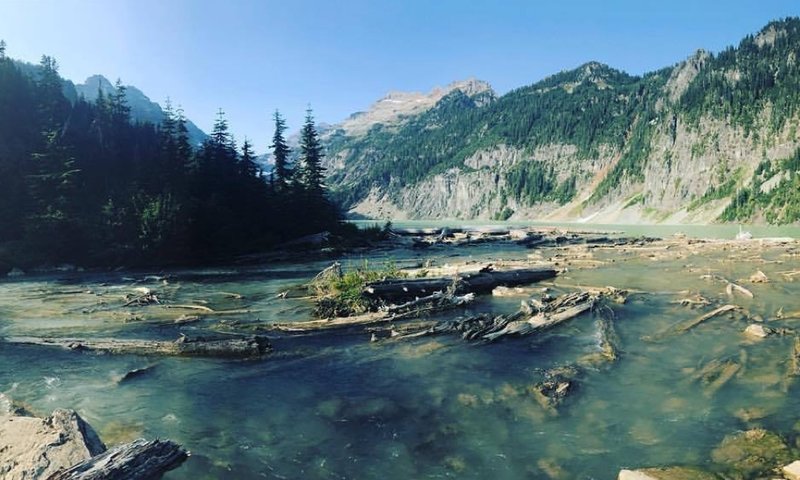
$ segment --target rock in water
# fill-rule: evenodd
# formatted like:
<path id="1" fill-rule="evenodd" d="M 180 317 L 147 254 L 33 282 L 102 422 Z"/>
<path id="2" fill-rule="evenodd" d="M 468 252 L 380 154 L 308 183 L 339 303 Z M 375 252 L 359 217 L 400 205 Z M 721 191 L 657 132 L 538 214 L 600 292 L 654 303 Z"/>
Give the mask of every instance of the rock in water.
<path id="1" fill-rule="evenodd" d="M 732 435 L 726 436 L 720 445 L 712 451 L 712 458 L 715 463 L 722 465 L 730 472 L 739 475 L 734 478 L 754 478 L 768 474 L 771 470 L 792 460 L 792 451 L 777 434 L 761 429 L 754 429 Z"/>
<path id="2" fill-rule="evenodd" d="M 758 324 L 751 324 L 744 330 L 744 334 L 754 338 L 766 338 L 770 334 L 769 330 L 762 325 Z"/>
<path id="3" fill-rule="evenodd" d="M 0 414 L 0 477 L 6 480 L 18 480 L 40 478 L 48 478 L 57 471 L 88 459 L 105 451 L 105 446 L 94 431 L 74 410 L 54 410 L 52 416 L 40 418 Z"/>

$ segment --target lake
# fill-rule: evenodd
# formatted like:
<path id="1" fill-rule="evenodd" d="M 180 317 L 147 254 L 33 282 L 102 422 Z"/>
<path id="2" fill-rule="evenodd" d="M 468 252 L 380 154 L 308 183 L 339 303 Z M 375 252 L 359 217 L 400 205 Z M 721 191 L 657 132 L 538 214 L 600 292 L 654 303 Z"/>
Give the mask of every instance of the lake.
<path id="1" fill-rule="evenodd" d="M 371 343 L 368 334 L 342 332 L 294 336 L 269 332 L 276 353 L 261 360 L 240 361 L 103 355 L 0 342 L 0 391 L 41 415 L 58 408 L 73 408 L 95 427 L 107 444 L 154 437 L 175 439 L 193 453 L 189 460 L 165 479 L 415 478 L 556 478 L 615 479 L 620 469 L 664 465 L 697 465 L 714 469 L 709 453 L 730 433 L 757 426 L 773 430 L 792 440 L 800 428 L 798 385 L 786 376 L 793 335 L 753 339 L 741 333 L 754 318 L 763 319 L 767 326 L 800 329 L 800 322 L 785 314 L 799 310 L 800 284 L 785 273 L 798 268 L 798 244 L 681 250 L 658 247 L 649 252 L 604 248 L 581 250 L 592 263 L 570 265 L 563 249 L 529 250 L 511 243 L 419 250 L 386 250 L 342 257 L 344 269 L 392 262 L 400 266 L 527 259 L 530 255 L 568 268 L 554 281 L 539 285 L 553 295 L 578 286 L 612 286 L 633 291 L 624 305 L 611 304 L 621 357 L 616 361 L 580 368 L 573 390 L 556 412 L 542 408 L 527 391 L 554 367 L 571 365 L 599 349 L 597 319 L 590 313 L 538 335 L 477 344 L 448 336 Z M 0 282 L 0 336 L 48 336 L 176 339 L 181 332 L 190 336 L 264 332 L 270 323 L 308 320 L 313 306 L 305 299 L 277 298 L 287 288 L 307 281 L 331 262 L 311 261 L 241 267 L 102 273 L 72 273 L 27 276 Z M 174 324 L 177 315 L 191 313 L 154 306 L 123 309 L 124 297 L 139 288 L 154 290 L 162 303 L 203 305 L 231 314 L 204 316 L 195 323 Z M 656 334 L 711 310 L 679 303 L 699 295 L 718 305 L 731 303 L 745 309 L 751 320 L 739 315 L 714 317 L 684 333 L 660 337 Z M 437 319 L 479 313 L 505 314 L 517 311 L 522 297 L 489 296 L 461 310 L 438 314 Z M 733 237 L 739 227 L 663 227 L 643 229 L 615 226 L 613 230 L 662 236 L 674 228 L 692 236 Z M 716 360 L 740 366 L 732 378 L 717 388 L 701 378 L 703 368 Z M 727 294 L 720 277 L 743 284 L 754 297 Z M 797 229 L 748 229 L 756 235 L 797 236 Z M 152 366 L 141 376 L 120 383 L 126 371 Z M 771 280 L 767 283 L 746 283 L 759 269 Z"/>

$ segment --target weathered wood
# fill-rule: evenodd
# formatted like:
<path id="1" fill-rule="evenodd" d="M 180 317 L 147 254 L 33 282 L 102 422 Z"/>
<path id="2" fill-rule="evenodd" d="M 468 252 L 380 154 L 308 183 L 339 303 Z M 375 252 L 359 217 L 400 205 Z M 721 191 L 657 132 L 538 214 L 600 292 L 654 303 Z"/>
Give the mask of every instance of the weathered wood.
<path id="1" fill-rule="evenodd" d="M 712 396 L 734 376 L 740 369 L 741 365 L 734 362 L 730 361 L 725 363 L 715 379 L 708 384 L 704 391 L 704 395 L 708 397 Z"/>
<path id="2" fill-rule="evenodd" d="M 686 332 L 691 329 L 709 319 L 724 313 L 740 309 L 738 306 L 730 304 L 726 304 L 698 317 L 688 320 L 679 323 L 671 326 L 666 329 L 651 336 L 647 336 L 643 337 L 643 340 L 650 341 L 656 341 L 674 335 Z"/>
<path id="3" fill-rule="evenodd" d="M 710 361 L 701 368 L 690 377 L 690 382 L 699 382 L 703 387 L 704 391 L 704 395 L 708 397 L 712 396 L 738 373 L 742 367 L 743 363 L 738 363 L 732 360 L 727 360 L 715 359 Z M 742 362 L 747 359 L 743 358 Z"/>
<path id="4" fill-rule="evenodd" d="M 0 478 L 7 480 L 40 479 L 48 478 L 51 474 L 106 451 L 106 447 L 92 428 L 73 410 L 57 409 L 49 417 L 41 418 L 17 414 L 16 412 L 0 411 Z"/>
<path id="5" fill-rule="evenodd" d="M 800 337 L 796 337 L 795 340 L 792 353 L 789 371 L 789 376 L 800 376 Z"/>
<path id="6" fill-rule="evenodd" d="M 749 290 L 733 282 L 729 282 L 726 288 L 727 295 L 732 297 L 734 296 L 734 292 L 738 292 L 745 296 L 749 298 L 753 298 L 754 294 Z"/>
<path id="7" fill-rule="evenodd" d="M 182 304 L 180 305 L 164 305 L 164 308 L 171 309 L 182 309 L 195 310 L 207 313 L 214 313 L 215 311 L 211 308 L 206 306 L 200 305 L 194 305 Z"/>
<path id="8" fill-rule="evenodd" d="M 561 323 L 576 317 L 592 308 L 595 303 L 596 298 L 590 298 L 587 293 L 587 299 L 568 308 L 551 313 L 547 312 L 538 314 L 526 320 L 510 322 L 503 329 L 496 332 L 489 333 L 483 336 L 484 340 L 493 341 L 508 335 L 528 335 L 536 333 L 543 330 L 551 328 Z"/>
<path id="9" fill-rule="evenodd" d="M 365 294 L 372 297 L 392 301 L 412 300 L 418 297 L 428 296 L 437 292 L 442 292 L 453 286 L 454 294 L 473 293 L 488 293 L 498 286 L 511 287 L 528 284 L 555 277 L 557 273 L 555 269 L 548 267 L 521 269 L 502 271 L 481 272 L 457 276 L 452 278 L 446 278 L 396 279 L 370 283 L 365 287 Z"/>
<path id="10" fill-rule="evenodd" d="M 188 356 L 226 358 L 250 358 L 262 356 L 270 352 L 272 348 L 268 339 L 262 336 L 249 336 L 245 337 L 214 339 L 180 337 L 177 341 L 143 340 L 113 339 L 71 339 L 27 337 L 10 337 L 4 340 L 11 343 L 59 347 L 74 350 L 99 351 L 114 354 L 124 354 L 166 356 Z"/>
<path id="11" fill-rule="evenodd" d="M 598 351 L 582 356 L 578 363 L 584 365 L 596 367 L 603 363 L 610 363 L 616 361 L 619 356 L 617 344 L 620 343 L 615 331 L 612 319 L 613 312 L 607 307 L 603 306 L 596 322 L 598 334 Z"/>
<path id="12" fill-rule="evenodd" d="M 408 302 L 402 305 L 393 306 L 379 312 L 369 312 L 361 315 L 308 321 L 304 322 L 280 323 L 273 324 L 272 328 L 279 331 L 294 333 L 332 330 L 339 329 L 367 326 L 418 317 L 423 314 L 462 306 L 474 300 L 474 295 L 470 294 L 458 296 L 437 293 L 423 298 Z"/>
<path id="13" fill-rule="evenodd" d="M 133 442 L 115 447 L 91 458 L 83 461 L 67 469 L 49 476 L 47 480 L 151 480 L 159 478 L 168 471 L 180 466 L 190 454 L 179 445 L 169 440 L 159 440 L 147 441 L 142 438 Z"/>

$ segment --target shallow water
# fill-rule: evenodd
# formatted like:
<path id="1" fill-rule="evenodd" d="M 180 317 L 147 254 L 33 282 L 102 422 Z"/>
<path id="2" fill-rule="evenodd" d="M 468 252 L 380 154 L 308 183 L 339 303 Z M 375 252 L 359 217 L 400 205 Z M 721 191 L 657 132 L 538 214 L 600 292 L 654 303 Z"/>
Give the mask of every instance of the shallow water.
<path id="1" fill-rule="evenodd" d="M 651 258 L 620 250 L 591 249 L 583 252 L 602 264 L 589 270 L 571 267 L 549 287 L 558 294 L 573 285 L 626 287 L 649 293 L 632 295 L 625 305 L 612 305 L 621 353 L 617 362 L 581 368 L 576 388 L 556 414 L 544 410 L 525 390 L 552 367 L 572 364 L 599 349 L 595 318 L 588 314 L 533 338 L 511 339 L 481 346 L 445 336 L 406 341 L 369 343 L 367 335 L 341 333 L 295 337 L 274 336 L 275 355 L 255 362 L 98 355 L 0 342 L 0 391 L 40 413 L 63 407 L 77 409 L 110 445 L 142 436 L 172 438 L 193 451 L 189 462 L 166 476 L 173 479 L 340 478 L 576 478 L 613 479 L 622 467 L 688 464 L 709 466 L 709 453 L 728 433 L 755 426 L 771 428 L 793 441 L 800 410 L 798 386 L 786 379 L 792 337 L 774 336 L 754 342 L 741 334 L 748 323 L 738 315 L 715 317 L 682 334 L 646 341 L 678 322 L 698 317 L 710 308 L 691 309 L 674 302 L 697 292 L 721 304 L 732 302 L 765 319 L 768 325 L 800 328 L 800 320 L 776 320 L 778 310 L 799 311 L 800 285 L 777 273 L 797 268 L 797 252 L 784 245 L 755 253 L 726 249 L 711 254 L 654 250 Z M 311 308 L 303 299 L 276 299 L 278 292 L 312 278 L 327 262 L 259 267 L 158 272 L 159 279 L 146 272 L 30 278 L 0 283 L 0 336 L 30 335 L 175 338 L 180 331 L 189 335 L 256 330 L 271 322 L 306 320 Z M 438 263 L 524 258 L 532 252 L 512 245 L 485 245 L 457 250 L 393 251 L 344 258 L 345 267 L 392 261 L 403 267 L 430 259 Z M 180 326 L 171 322 L 182 312 L 159 307 L 121 308 L 123 295 L 138 287 L 152 288 L 166 304 L 204 304 L 217 310 L 247 310 Z M 742 365 L 734 377 L 716 390 L 691 376 L 715 358 Z M 710 273 L 732 280 L 746 279 L 758 268 L 769 276 L 770 284 L 745 284 L 755 297 L 728 297 L 722 283 L 700 277 Z M 523 299 L 488 296 L 464 310 L 441 316 L 480 312 L 511 313 Z M 123 383 L 117 382 L 128 370 L 155 365 L 147 374 Z M 545 260 L 560 252 L 548 248 L 539 253 Z"/>

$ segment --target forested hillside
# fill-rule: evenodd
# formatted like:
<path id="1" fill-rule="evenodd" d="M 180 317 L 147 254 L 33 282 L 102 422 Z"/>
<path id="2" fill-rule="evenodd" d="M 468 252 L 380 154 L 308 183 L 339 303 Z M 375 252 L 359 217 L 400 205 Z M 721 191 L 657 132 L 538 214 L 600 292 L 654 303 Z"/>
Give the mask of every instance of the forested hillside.
<path id="1" fill-rule="evenodd" d="M 534 218 L 701 222 L 720 220 L 787 222 L 799 221 L 794 204 L 800 204 L 792 195 L 781 195 L 781 200 L 756 195 L 753 173 L 763 162 L 759 176 L 786 170 L 785 183 L 776 182 L 776 192 L 788 191 L 795 172 L 784 169 L 798 146 L 797 125 L 800 115 L 800 73 L 796 58 L 800 48 L 800 20 L 791 18 L 770 23 L 763 30 L 716 54 L 700 51 L 685 61 L 642 76 L 632 76 L 593 61 L 498 97 L 485 98 L 454 89 L 429 109 L 389 125 L 377 123 L 364 134 L 353 134 L 334 128 L 328 138 L 330 181 L 340 200 L 357 213 L 374 216 L 383 211 L 407 217 Z"/>
<path id="2" fill-rule="evenodd" d="M 310 111 L 305 122 L 300 165 L 286 165 L 279 178 L 266 178 L 254 161 L 252 143 L 236 146 L 221 110 L 211 135 L 197 150 L 190 144 L 184 115 L 167 107 L 162 124 L 132 122 L 125 89 L 120 82 L 109 96 L 101 93 L 95 102 L 65 97 L 55 59 L 45 56 L 35 77 L 21 70 L 6 54 L 5 43 L 0 45 L 0 271 L 13 267 L 45 266 L 65 263 L 109 266 L 207 261 L 259 250 L 296 237 L 336 226 L 339 212 L 327 199 L 322 188 L 320 160 L 322 153 Z M 286 125 L 276 112 L 276 137 L 260 139 L 263 144 L 281 143 Z"/>

